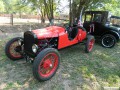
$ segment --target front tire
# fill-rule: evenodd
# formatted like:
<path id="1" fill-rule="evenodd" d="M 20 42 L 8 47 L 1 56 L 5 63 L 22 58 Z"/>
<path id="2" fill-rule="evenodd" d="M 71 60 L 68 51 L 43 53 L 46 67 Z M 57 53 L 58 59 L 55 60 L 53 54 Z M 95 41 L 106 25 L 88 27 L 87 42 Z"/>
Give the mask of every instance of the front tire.
<path id="1" fill-rule="evenodd" d="M 40 81 L 44 81 L 48 80 L 52 78 L 56 72 L 59 66 L 60 60 L 60 55 L 58 51 L 56 49 L 52 48 L 47 48 L 45 49 L 38 54 L 38 55 L 34 61 L 33 66 L 33 74 L 36 79 Z"/>
<path id="2" fill-rule="evenodd" d="M 101 45 L 106 48 L 111 48 L 115 46 L 117 40 L 116 40 L 115 36 L 114 36 L 110 34 L 105 34 L 107 35 L 102 36 L 101 41 Z"/>
<path id="3" fill-rule="evenodd" d="M 88 53 L 92 51 L 95 41 L 94 36 L 90 35 L 87 36 L 87 41 L 85 45 L 85 52 Z"/>
<path id="4" fill-rule="evenodd" d="M 24 39 L 20 37 L 15 37 L 17 38 L 14 38 L 9 41 L 8 42 L 5 47 L 5 53 L 9 59 L 10 58 L 12 60 L 16 60 L 24 58 L 23 57 L 20 53 L 15 50 L 17 48 L 19 48 L 19 52 L 21 48 L 21 44 L 20 46 L 18 41 L 21 39 L 22 40 Z"/>

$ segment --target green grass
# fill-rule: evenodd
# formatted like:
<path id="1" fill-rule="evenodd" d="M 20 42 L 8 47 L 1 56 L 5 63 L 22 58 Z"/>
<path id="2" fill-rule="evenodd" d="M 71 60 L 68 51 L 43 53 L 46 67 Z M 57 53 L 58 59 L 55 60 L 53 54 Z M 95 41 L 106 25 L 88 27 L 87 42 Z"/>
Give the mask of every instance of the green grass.
<path id="1" fill-rule="evenodd" d="M 28 63 L 26 63 L 24 59 L 17 61 L 12 61 L 8 59 L 4 53 L 4 47 L 7 40 L 3 41 L 0 41 L 0 89 L 6 90 L 13 89 L 18 90 L 16 89 L 25 90 L 36 90 L 40 89 L 49 90 L 92 90 L 98 90 L 102 88 L 107 86 L 110 87 L 120 87 L 120 43 L 117 44 L 114 48 L 108 49 L 104 48 L 97 44 L 95 44 L 94 50 L 90 53 L 85 53 L 84 50 L 84 45 L 80 45 L 80 44 L 70 47 L 60 50 L 61 57 L 60 66 L 57 72 L 54 77 L 50 80 L 45 82 L 39 82 L 33 77 L 32 70 L 32 64 Z"/>

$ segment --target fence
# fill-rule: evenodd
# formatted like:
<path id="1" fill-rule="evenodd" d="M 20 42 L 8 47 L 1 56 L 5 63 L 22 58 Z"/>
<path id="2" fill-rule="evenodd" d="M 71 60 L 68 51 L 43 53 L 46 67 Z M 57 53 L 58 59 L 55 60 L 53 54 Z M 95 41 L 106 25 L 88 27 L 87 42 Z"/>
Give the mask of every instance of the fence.
<path id="1" fill-rule="evenodd" d="M 6 14 L 0 13 L 0 25 L 10 25 L 23 24 L 37 23 L 41 23 L 41 19 L 40 15 L 34 15 L 28 14 L 30 15 L 16 14 Z M 55 16 L 55 19 L 67 19 L 70 17 L 67 15 L 58 15 L 60 16 Z M 47 20 L 47 16 L 46 19 L 45 23 L 49 23 L 48 18 Z"/>
<path id="2" fill-rule="evenodd" d="M 14 25 L 18 24 L 22 24 L 35 23 L 40 23 L 41 22 L 40 18 L 41 19 L 40 15 L 23 15 L 9 14 L 0 14 L 0 25 L 10 24 L 13 25 L 14 23 Z"/>

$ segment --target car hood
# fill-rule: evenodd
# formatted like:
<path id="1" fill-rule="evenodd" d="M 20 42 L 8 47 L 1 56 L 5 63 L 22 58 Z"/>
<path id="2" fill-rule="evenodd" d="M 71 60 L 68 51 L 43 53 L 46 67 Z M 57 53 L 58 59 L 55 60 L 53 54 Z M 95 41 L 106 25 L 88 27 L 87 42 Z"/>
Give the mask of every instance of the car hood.
<path id="1" fill-rule="evenodd" d="M 49 27 L 48 27 L 40 29 L 32 30 L 32 32 L 36 35 L 38 39 L 50 38 L 57 37 L 65 32 L 65 29 L 63 27 L 55 26 L 51 26 Z"/>

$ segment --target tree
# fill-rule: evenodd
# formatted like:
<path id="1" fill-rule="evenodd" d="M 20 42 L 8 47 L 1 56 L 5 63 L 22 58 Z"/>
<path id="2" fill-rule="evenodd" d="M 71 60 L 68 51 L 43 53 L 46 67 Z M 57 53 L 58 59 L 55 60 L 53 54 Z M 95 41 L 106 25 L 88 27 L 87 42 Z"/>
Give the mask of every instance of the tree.
<path id="1" fill-rule="evenodd" d="M 4 12 L 5 11 L 3 2 L 1 0 L 0 2 L 0 12 Z"/>
<path id="2" fill-rule="evenodd" d="M 36 10 L 40 16 L 41 18 L 41 23 L 45 23 L 45 17 L 46 15 L 45 8 L 43 0 L 36 0 L 38 1 L 32 0 L 24 0 L 23 4 L 21 5 L 23 6 L 30 5 L 30 7 L 33 11 Z"/>
<path id="3" fill-rule="evenodd" d="M 3 12 L 7 13 L 7 14 L 10 14 L 10 23 L 11 23 L 11 25 L 13 25 L 13 15 L 14 13 L 20 13 L 21 14 L 21 12 L 27 12 L 31 10 L 28 7 L 20 8 L 21 0 L 2 0 L 2 1 L 0 1 L 0 3 L 2 3 L 2 5 L 1 5 L 3 9 L 1 10 Z M 2 10 L 3 10 L 3 11 Z"/>
<path id="4" fill-rule="evenodd" d="M 45 9 L 47 16 L 51 24 L 52 20 L 53 18 L 54 20 L 54 13 L 53 15 L 54 7 L 54 0 L 42 0 L 44 1 Z"/>
<path id="5" fill-rule="evenodd" d="M 119 13 L 114 10 L 114 8 L 115 10 L 117 6 L 119 8 L 120 7 L 119 2 L 119 0 L 73 0 L 71 4 L 71 7 L 72 9 L 70 13 L 71 14 L 70 17 L 72 17 L 70 21 L 74 22 L 76 17 L 78 19 L 75 21 L 78 21 L 80 17 L 80 13 L 81 11 L 84 12 L 86 10 L 100 10 L 99 8 L 101 8 L 101 10 L 108 10 L 113 11 L 111 12 Z"/>
<path id="6" fill-rule="evenodd" d="M 24 0 L 24 4 L 25 3 L 32 6 L 30 7 L 33 8 L 35 10 L 36 9 L 41 17 L 41 20 L 43 24 L 45 21 L 45 17 L 46 15 L 48 19 L 51 23 L 52 19 L 54 19 L 54 13 L 56 9 L 57 0 L 35 0 L 37 1 L 33 0 Z"/>

